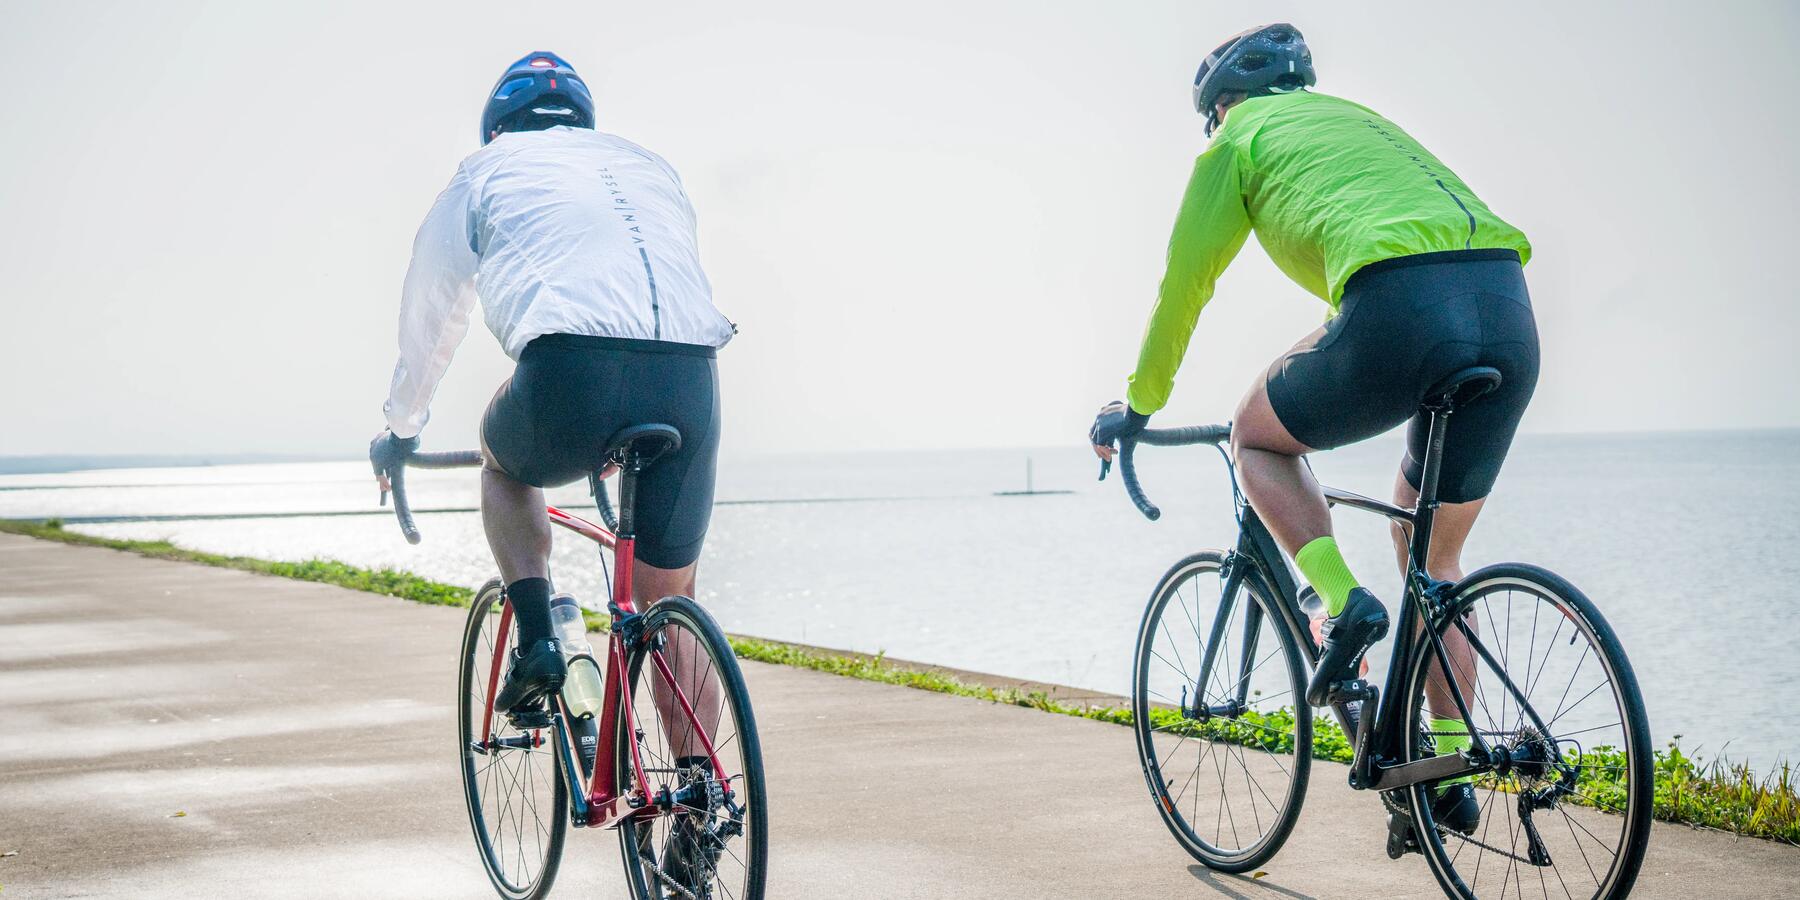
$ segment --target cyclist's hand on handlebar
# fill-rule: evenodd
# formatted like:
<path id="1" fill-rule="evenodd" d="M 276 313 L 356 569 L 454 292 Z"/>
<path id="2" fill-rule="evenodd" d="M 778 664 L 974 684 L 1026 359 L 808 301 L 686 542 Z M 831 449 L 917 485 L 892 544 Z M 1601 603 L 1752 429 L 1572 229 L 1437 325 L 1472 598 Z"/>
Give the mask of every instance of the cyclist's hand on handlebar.
<path id="1" fill-rule="evenodd" d="M 1110 463 L 1116 452 L 1116 443 L 1121 439 L 1130 437 L 1142 431 L 1148 422 L 1149 416 L 1138 413 L 1122 401 L 1114 401 L 1101 408 L 1088 434 L 1095 453 L 1103 462 Z"/>
<path id="2" fill-rule="evenodd" d="M 370 442 L 369 455 L 373 470 L 384 496 L 389 489 L 388 472 L 418 448 L 420 439 L 416 436 L 408 438 L 397 438 L 389 429 L 384 429 Z"/>

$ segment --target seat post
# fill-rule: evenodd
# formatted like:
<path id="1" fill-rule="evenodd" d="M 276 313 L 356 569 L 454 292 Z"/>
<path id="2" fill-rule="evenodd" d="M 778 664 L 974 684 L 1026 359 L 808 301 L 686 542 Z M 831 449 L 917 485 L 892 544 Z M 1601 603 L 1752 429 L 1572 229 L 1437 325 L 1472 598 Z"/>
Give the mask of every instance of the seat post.
<path id="1" fill-rule="evenodd" d="M 1437 489 L 1448 419 L 1452 411 L 1452 405 L 1447 402 L 1442 405 L 1429 408 L 1430 420 L 1426 452 L 1420 482 L 1418 499 L 1413 518 L 1412 553 L 1415 564 L 1421 571 L 1425 570 L 1432 526 L 1438 502 Z"/>
<path id="2" fill-rule="evenodd" d="M 635 538 L 635 495 L 637 478 L 640 470 L 638 459 L 635 453 L 627 452 L 625 459 L 619 468 L 620 474 L 620 497 L 617 517 L 619 526 L 617 537 L 621 539 Z"/>

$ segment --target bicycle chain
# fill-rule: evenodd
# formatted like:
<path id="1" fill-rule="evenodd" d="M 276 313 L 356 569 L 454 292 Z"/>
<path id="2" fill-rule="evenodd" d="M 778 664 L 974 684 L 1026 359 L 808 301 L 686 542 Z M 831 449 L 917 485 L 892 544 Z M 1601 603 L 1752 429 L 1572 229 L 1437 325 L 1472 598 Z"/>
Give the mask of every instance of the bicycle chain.
<path id="1" fill-rule="evenodd" d="M 1516 861 L 1525 863 L 1534 867 L 1541 867 L 1528 858 L 1516 854 L 1508 850 L 1491 845 L 1473 837 L 1456 832 L 1440 825 L 1436 827 L 1439 833 L 1448 835 Z"/>
<path id="2" fill-rule="evenodd" d="M 1434 828 L 1440 835 L 1454 838 L 1513 860 L 1537 867 L 1537 864 L 1528 858 L 1484 842 L 1472 836 L 1463 834 L 1434 823 Z M 1380 794 L 1384 806 L 1390 814 L 1395 814 L 1413 818 L 1408 804 L 1395 798 L 1402 791 L 1385 791 Z M 1415 835 L 1414 839 L 1416 843 L 1416 819 L 1411 827 Z"/>
<path id="3" fill-rule="evenodd" d="M 1531 860 L 1505 849 L 1494 846 L 1475 838 L 1434 823 L 1434 828 L 1440 835 L 1451 837 L 1514 860 L 1535 866 Z M 1396 814 L 1412 818 L 1410 808 L 1404 803 L 1393 798 L 1393 794 L 1399 792 L 1382 792 L 1381 797 L 1384 805 L 1390 814 Z M 1416 819 L 1412 827 L 1415 834 L 1414 840 L 1416 843 Z"/>
<path id="4" fill-rule="evenodd" d="M 663 884 L 679 893 L 687 900 L 702 900 L 699 896 L 675 880 L 664 871 L 650 854 L 642 854 L 641 858 Z"/>

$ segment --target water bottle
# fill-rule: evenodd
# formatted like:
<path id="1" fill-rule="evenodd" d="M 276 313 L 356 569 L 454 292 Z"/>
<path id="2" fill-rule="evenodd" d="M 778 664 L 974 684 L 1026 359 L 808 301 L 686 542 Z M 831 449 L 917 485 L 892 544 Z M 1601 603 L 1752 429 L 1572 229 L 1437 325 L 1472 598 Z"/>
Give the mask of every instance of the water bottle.
<path id="1" fill-rule="evenodd" d="M 551 619 L 558 636 L 567 666 L 567 673 L 562 690 L 562 696 L 570 714 L 577 718 L 592 718 L 601 708 L 603 701 L 603 683 L 600 669 L 592 654 L 581 609 L 572 594 L 562 593 L 554 596 L 551 601 Z"/>
<path id="2" fill-rule="evenodd" d="M 595 716 L 603 704 L 603 682 L 599 667 L 593 656 L 580 606 L 571 594 L 561 593 L 552 597 L 551 618 L 565 657 L 567 672 L 561 693 L 571 717 L 568 724 L 585 777 L 592 777 L 598 745 L 598 723 Z"/>

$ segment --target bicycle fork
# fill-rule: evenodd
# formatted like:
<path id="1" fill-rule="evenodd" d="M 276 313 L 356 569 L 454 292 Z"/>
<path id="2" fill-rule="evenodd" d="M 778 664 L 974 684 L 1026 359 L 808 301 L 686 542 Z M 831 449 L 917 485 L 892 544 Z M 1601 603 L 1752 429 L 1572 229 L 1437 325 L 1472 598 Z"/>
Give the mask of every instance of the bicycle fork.
<path id="1" fill-rule="evenodd" d="M 1237 590 L 1243 583 L 1242 565 L 1232 562 L 1236 557 L 1228 557 L 1227 568 L 1218 607 L 1209 636 L 1201 652 L 1202 660 L 1195 680 L 1191 703 L 1184 684 L 1180 705 L 1182 715 L 1186 718 L 1204 722 L 1214 718 L 1236 719 L 1249 711 L 1249 685 L 1251 673 L 1256 663 L 1255 654 L 1260 628 L 1265 614 L 1258 604 L 1250 602 L 1247 606 L 1238 655 L 1240 674 L 1235 684 L 1223 685 L 1224 703 L 1205 704 L 1206 688 L 1218 659 L 1219 649 L 1225 640 L 1236 601 Z"/>

